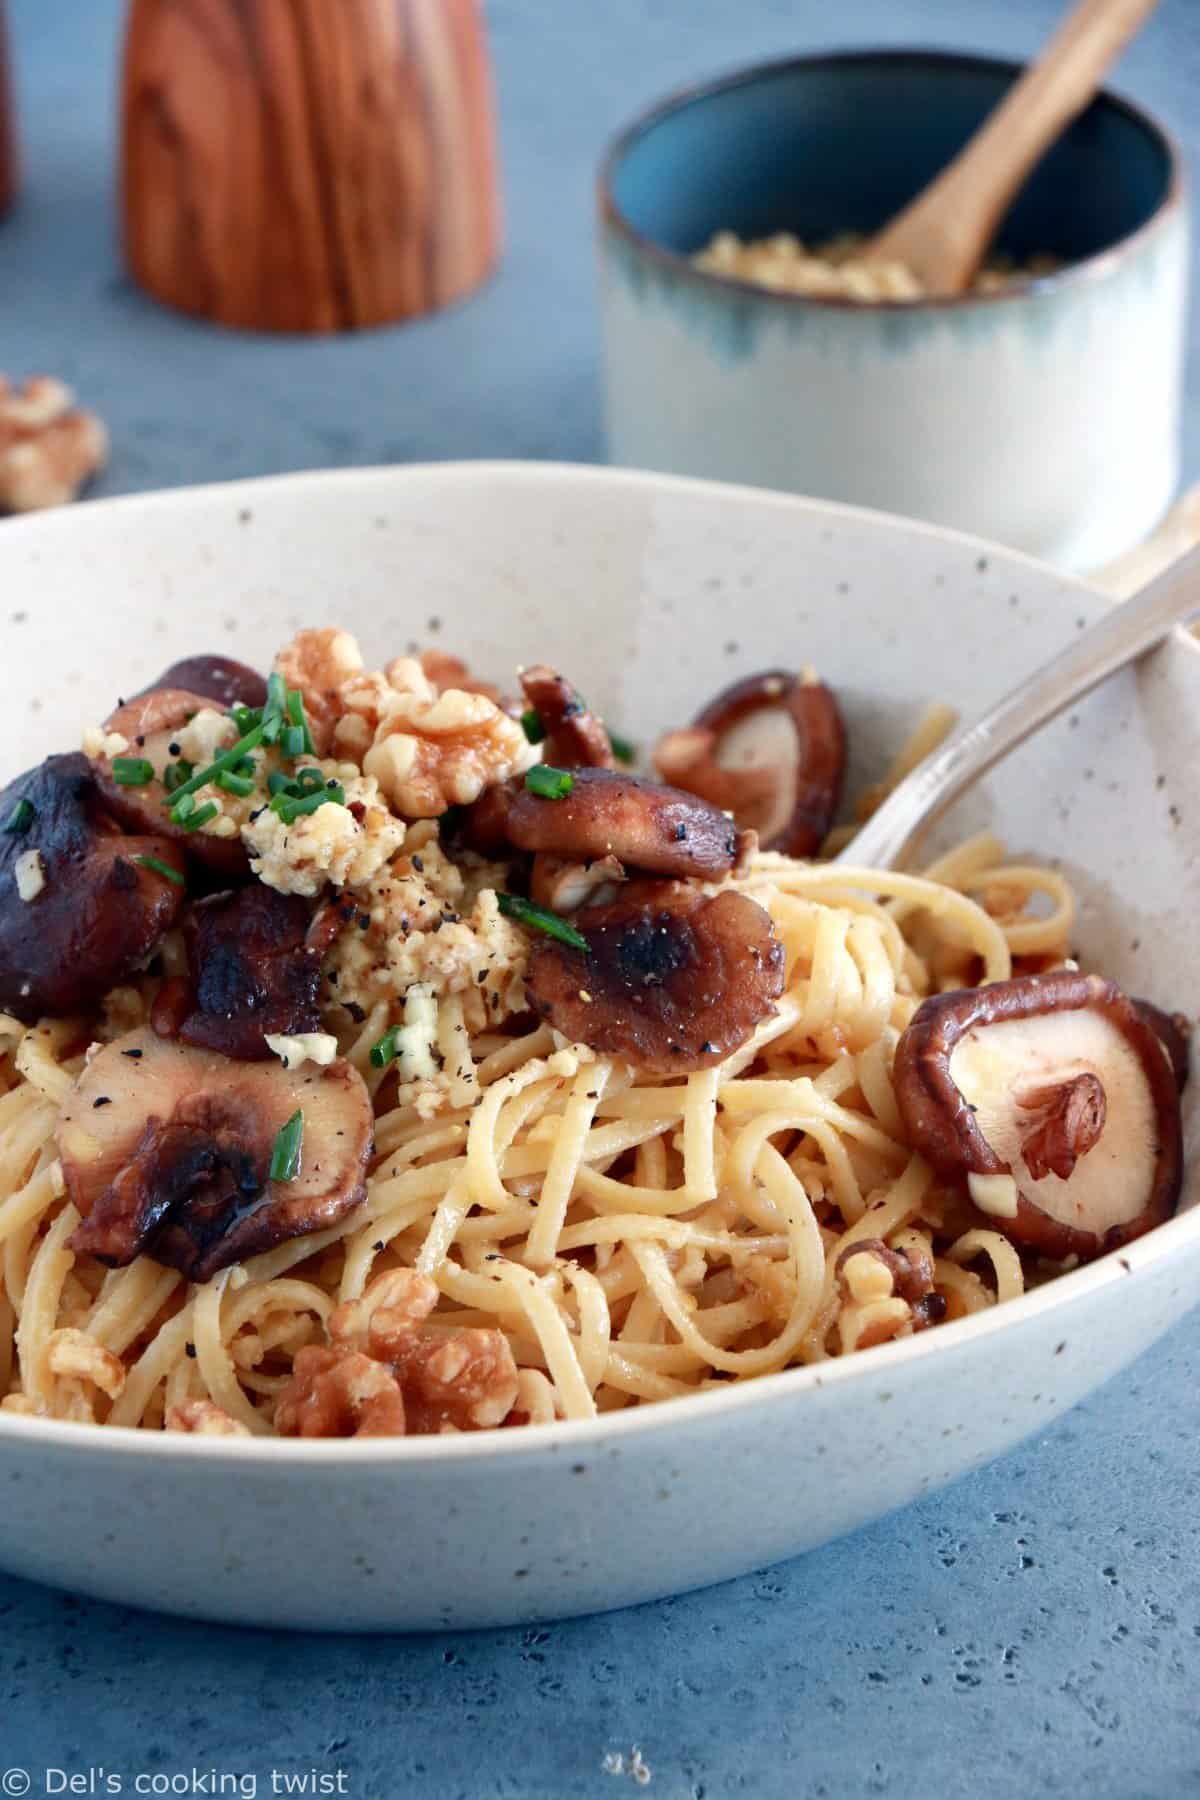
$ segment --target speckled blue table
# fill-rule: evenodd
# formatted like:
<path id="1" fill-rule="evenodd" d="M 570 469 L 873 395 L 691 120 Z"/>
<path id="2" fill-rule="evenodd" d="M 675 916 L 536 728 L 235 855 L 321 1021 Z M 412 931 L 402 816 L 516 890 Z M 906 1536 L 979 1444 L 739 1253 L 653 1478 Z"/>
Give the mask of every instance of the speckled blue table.
<path id="1" fill-rule="evenodd" d="M 786 1797 L 1088 1795 L 1155 1800 L 1200 1793 L 1200 1318 L 1194 1318 L 1127 1376 L 1010 1458 L 893 1520 L 768 1574 L 654 1607 L 556 1627 L 435 1639 L 317 1640 L 194 1627 L 69 1598 L 0 1576 L 0 1792 L 346 1793 L 359 1799 L 612 1796 L 637 1790 L 627 1771 L 636 1744 L 661 1800 Z M 761 55 L 821 44 L 926 41 L 1022 53 L 1049 27 L 1058 0 L 840 0 L 835 20 L 822 0 L 490 0 L 502 102 L 509 244 L 501 276 L 471 304 L 407 330 L 311 344 L 237 337 L 193 326 L 142 301 L 122 273 L 113 245 L 111 104 L 119 9 L 116 0 L 10 0 L 21 80 L 28 179 L 22 211 L 0 230 L 0 369 L 58 369 L 109 419 L 117 448 L 104 493 L 328 464 L 483 455 L 592 458 L 600 454 L 589 215 L 592 162 L 605 133 L 638 104 L 684 79 Z M 1126 61 L 1122 82 L 1200 146 L 1200 0 L 1165 0 L 1161 15 Z M 1200 396 L 1193 385 L 1187 427 L 1187 472 L 1200 475 Z"/>

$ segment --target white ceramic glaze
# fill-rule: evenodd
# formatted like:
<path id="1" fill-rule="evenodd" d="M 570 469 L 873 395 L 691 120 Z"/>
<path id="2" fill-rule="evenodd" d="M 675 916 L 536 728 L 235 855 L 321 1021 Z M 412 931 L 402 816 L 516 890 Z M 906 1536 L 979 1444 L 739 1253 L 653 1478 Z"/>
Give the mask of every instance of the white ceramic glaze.
<path id="1" fill-rule="evenodd" d="M 779 78 L 792 65 L 765 65 L 664 103 L 619 138 L 602 171 L 599 248 L 609 454 L 617 464 L 741 482 L 870 506 L 979 534 L 1078 572 L 1096 569 L 1146 536 L 1167 508 L 1177 485 L 1189 228 L 1179 188 L 1145 226 L 1103 254 L 1012 296 L 907 305 L 865 306 L 785 295 L 700 272 L 681 254 L 643 236 L 615 200 L 622 164 L 664 122 L 694 110 L 700 134 L 706 107 L 741 97 L 752 106 L 758 82 Z M 912 62 L 945 63 L 948 84 L 966 59 L 866 54 L 801 60 L 795 68 L 897 62 L 896 84 Z M 737 221 L 720 213 L 722 182 L 713 176 L 706 233 Z M 663 158 L 662 182 L 688 190 L 688 161 Z M 703 214 L 703 203 L 679 199 L 677 213 Z M 829 101 L 841 146 L 849 129 Z M 802 103 L 784 91 L 777 109 Z"/>
<path id="2" fill-rule="evenodd" d="M 684 718 L 723 681 L 766 663 L 813 661 L 840 692 L 849 717 L 857 780 L 872 778 L 931 694 L 981 709 L 1107 603 L 1060 575 L 967 538 L 827 505 L 661 477 L 549 467 L 483 464 L 293 477 L 92 505 L 0 526 L 0 715 L 5 777 L 49 750 L 73 746 L 78 729 L 183 652 L 219 649 L 260 663 L 295 625 L 338 620 L 379 657 L 433 639 L 495 676 L 536 655 L 583 673 L 590 698 L 639 739 Z M 1000 1310 L 836 1363 L 589 1423 L 454 1439 L 324 1444 L 190 1439 L 0 1417 L 0 1565 L 95 1595 L 205 1618 L 347 1630 L 483 1625 L 548 1618 L 619 1605 L 721 1579 L 813 1546 L 959 1476 L 1038 1429 L 1132 1359 L 1189 1307 L 1200 1280 L 1200 1213 L 1188 1212 L 1129 1248 Z M 1018 849 L 1061 858 L 1084 895 L 1079 941 L 1085 959 L 1173 1007 L 1200 1012 L 1200 966 L 1188 956 L 1200 894 L 1200 821 L 1192 815 L 1200 740 L 1200 648 L 1180 634 L 1139 672 L 1125 674 L 1012 758 L 951 822 L 958 832 L 989 818 Z M 1200 1114 L 1192 1086 L 1187 1139 L 1195 1156 Z"/>

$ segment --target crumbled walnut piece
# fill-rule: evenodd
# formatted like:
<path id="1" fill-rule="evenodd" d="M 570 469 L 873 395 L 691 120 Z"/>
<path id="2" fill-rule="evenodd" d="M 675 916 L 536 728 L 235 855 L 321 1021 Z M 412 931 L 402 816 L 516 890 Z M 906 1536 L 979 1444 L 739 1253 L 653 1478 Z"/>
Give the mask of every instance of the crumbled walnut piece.
<path id="1" fill-rule="evenodd" d="M 275 670 L 283 675 L 288 687 L 301 692 L 317 753 L 324 756 L 332 741 L 334 726 L 343 709 L 340 688 L 363 670 L 363 661 L 357 641 L 350 633 L 335 627 L 304 629 L 275 657 Z"/>
<path id="2" fill-rule="evenodd" d="M 835 1270 L 847 1303 L 838 1321 L 844 1349 L 867 1348 L 895 1337 L 924 1329 L 943 1320 L 946 1310 L 945 1298 L 934 1290 L 932 1259 L 917 1250 L 893 1250 L 880 1238 L 856 1240 L 840 1253 Z"/>
<path id="3" fill-rule="evenodd" d="M 247 1437 L 251 1435 L 249 1428 L 209 1400 L 194 1399 L 184 1401 L 167 1409 L 165 1419 L 165 1428 L 170 1431 L 225 1437 Z"/>
<path id="4" fill-rule="evenodd" d="M 377 777 L 382 791 L 397 812 L 408 818 L 434 818 L 453 805 L 471 804 L 487 789 L 532 766 L 538 755 L 519 724 L 486 695 L 453 688 L 437 693 L 415 659 L 399 659 L 386 669 L 387 691 L 376 687 L 356 693 L 344 689 L 348 712 L 357 720 L 356 734 L 375 720 L 372 740 L 363 753 L 363 772 Z M 343 743 L 346 720 L 339 722 L 338 741 Z"/>
<path id="5" fill-rule="evenodd" d="M 126 1370 L 120 1359 L 83 1331 L 75 1328 L 65 1327 L 56 1330 L 50 1335 L 47 1345 L 47 1365 L 52 1375 L 89 1381 L 111 1399 L 117 1398 L 125 1386 Z"/>
<path id="6" fill-rule="evenodd" d="M 327 1322 L 330 1341 L 342 1348 L 361 1350 L 378 1359 L 395 1364 L 403 1361 L 415 1349 L 422 1327 L 438 1302 L 438 1286 L 428 1277 L 408 1268 L 384 1272 L 369 1284 L 361 1298 L 344 1302 L 334 1309 Z"/>
<path id="7" fill-rule="evenodd" d="M 499 1426 L 516 1401 L 519 1383 L 518 1372 L 507 1338 L 498 1329 L 462 1328 L 440 1337 L 431 1335 L 423 1339 L 405 1365 L 404 1379 L 414 1411 L 413 1431 L 434 1432 L 450 1427 L 461 1431 Z"/>
<path id="8" fill-rule="evenodd" d="M 284 1436 L 333 1437 L 404 1435 L 406 1427 L 404 1402 L 398 1380 L 387 1366 L 358 1351 L 308 1346 L 296 1353 L 290 1382 L 281 1394 L 275 1410 L 275 1428 Z"/>
<path id="9" fill-rule="evenodd" d="M 95 414 L 76 407 L 73 392 L 58 380 L 47 376 L 31 378 L 20 391 L 0 374 L 0 511 L 23 512 L 59 505 L 74 499 L 84 484 L 104 466 L 108 453 L 108 435 L 102 422 Z"/>

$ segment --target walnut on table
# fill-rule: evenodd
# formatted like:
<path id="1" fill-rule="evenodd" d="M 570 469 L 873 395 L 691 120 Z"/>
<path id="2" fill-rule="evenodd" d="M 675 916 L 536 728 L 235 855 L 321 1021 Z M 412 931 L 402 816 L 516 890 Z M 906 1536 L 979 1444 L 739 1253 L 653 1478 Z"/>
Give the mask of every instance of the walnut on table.
<path id="1" fill-rule="evenodd" d="M 0 512 L 26 512 L 62 504 L 74 499 L 85 483 L 104 467 L 108 454 L 109 436 L 101 420 L 93 413 L 76 406 L 73 391 L 59 380 L 46 376 L 30 378 L 20 390 L 0 374 Z"/>

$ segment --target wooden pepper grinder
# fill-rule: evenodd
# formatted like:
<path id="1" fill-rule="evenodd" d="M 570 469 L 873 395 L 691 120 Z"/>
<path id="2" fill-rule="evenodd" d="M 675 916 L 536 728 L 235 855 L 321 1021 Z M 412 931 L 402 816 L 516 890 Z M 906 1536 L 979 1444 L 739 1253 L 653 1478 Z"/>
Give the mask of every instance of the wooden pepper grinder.
<path id="1" fill-rule="evenodd" d="M 18 182 L 18 166 L 14 101 L 8 65 L 6 24 L 4 0 L 0 0 L 0 217 L 15 198 Z"/>
<path id="2" fill-rule="evenodd" d="M 231 326 L 277 331 L 334 332 L 414 317 L 466 295 L 490 273 L 499 252 L 499 215 L 490 73 L 478 0 L 132 0 L 125 45 L 122 136 L 124 241 L 132 271 L 147 291 L 171 306 Z"/>

